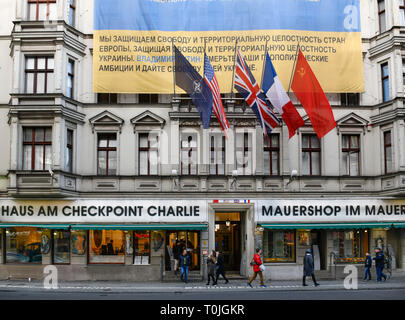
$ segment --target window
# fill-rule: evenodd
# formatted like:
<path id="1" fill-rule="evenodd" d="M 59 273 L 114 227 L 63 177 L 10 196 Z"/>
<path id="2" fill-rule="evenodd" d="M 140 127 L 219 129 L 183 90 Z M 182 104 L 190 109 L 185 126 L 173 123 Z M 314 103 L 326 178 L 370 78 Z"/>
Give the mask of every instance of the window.
<path id="1" fill-rule="evenodd" d="M 73 98 L 74 90 L 74 60 L 70 59 L 68 59 L 68 65 L 67 84 L 67 97 L 69 98 Z"/>
<path id="2" fill-rule="evenodd" d="M 264 174 L 269 175 L 279 175 L 280 169 L 280 155 L 279 138 L 279 134 L 272 134 L 268 137 L 264 137 L 264 154 L 263 152 L 264 160 Z"/>
<path id="3" fill-rule="evenodd" d="M 211 134 L 210 137 L 210 164 L 209 171 L 210 169 L 210 174 L 215 175 L 224 175 L 225 173 L 225 137 L 221 134 Z"/>
<path id="4" fill-rule="evenodd" d="M 368 230 L 347 230 L 343 231 L 333 231 L 333 251 L 337 253 L 337 262 L 364 262 L 364 258 L 365 254 L 369 249 L 369 243 Z"/>
<path id="5" fill-rule="evenodd" d="M 182 133 L 181 140 L 181 170 L 182 174 L 188 175 L 192 175 L 197 174 L 198 167 L 197 160 L 197 133 Z"/>
<path id="6" fill-rule="evenodd" d="M 66 171 L 68 172 L 72 172 L 73 170 L 73 130 L 68 129 L 67 132 L 66 152 Z"/>
<path id="7" fill-rule="evenodd" d="M 54 230 L 53 233 L 53 263 L 56 264 L 69 264 L 70 262 L 70 232 L 65 230 Z"/>
<path id="8" fill-rule="evenodd" d="M 56 0 L 28 0 L 28 19 L 31 20 L 55 20 L 57 17 L 57 15 Z"/>
<path id="9" fill-rule="evenodd" d="M 76 0 L 69 0 L 69 25 L 73 27 L 75 26 L 75 16 L 76 4 Z"/>
<path id="10" fill-rule="evenodd" d="M 26 57 L 25 76 L 25 89 L 26 93 L 33 93 L 37 94 L 46 93 L 52 93 L 54 90 L 54 57 Z"/>
<path id="11" fill-rule="evenodd" d="M 403 81 L 403 87 L 405 93 L 405 60 L 403 57 L 402 61 L 402 65 Z"/>
<path id="12" fill-rule="evenodd" d="M 340 94 L 341 100 L 341 105 L 344 106 L 358 106 L 359 104 L 359 94 L 357 93 L 342 93 Z"/>
<path id="13" fill-rule="evenodd" d="M 134 234 L 134 264 L 150 264 L 150 231 L 135 231 Z"/>
<path id="14" fill-rule="evenodd" d="M 158 102 L 158 94 L 139 94 L 139 103 L 142 104 L 157 104 Z"/>
<path id="15" fill-rule="evenodd" d="M 382 92 L 383 102 L 389 101 L 390 99 L 389 77 L 389 74 L 388 63 L 383 63 L 381 66 L 381 74 L 382 88 Z"/>
<path id="16" fill-rule="evenodd" d="M 302 175 L 321 175 L 321 156 L 320 158 L 321 151 L 320 146 L 320 142 L 317 136 L 312 134 L 302 134 Z"/>
<path id="17" fill-rule="evenodd" d="M 23 128 L 23 170 L 46 170 L 50 169 L 51 165 L 52 139 L 52 128 Z"/>
<path id="18" fill-rule="evenodd" d="M 342 135 L 342 175 L 357 176 L 360 174 L 360 154 L 359 135 Z"/>
<path id="19" fill-rule="evenodd" d="M 386 131 L 388 132 L 384 132 L 384 170 L 385 174 L 390 173 L 393 171 L 393 165 L 392 150 L 391 135 L 391 131 Z"/>
<path id="20" fill-rule="evenodd" d="M 238 172 L 238 175 L 249 175 L 253 173 L 252 167 L 253 163 L 252 156 L 252 142 L 251 144 L 252 137 L 250 133 L 246 132 L 236 132 L 236 168 Z"/>
<path id="21" fill-rule="evenodd" d="M 269 230 L 265 229 L 263 235 L 263 252 L 264 262 L 295 262 L 295 231 L 281 230 Z"/>
<path id="22" fill-rule="evenodd" d="M 97 166 L 98 170 L 97 171 L 99 175 L 115 175 L 117 168 L 117 142 L 115 133 L 99 133 L 98 136 L 97 161 Z"/>
<path id="23" fill-rule="evenodd" d="M 385 0 L 378 0 L 378 9 L 379 25 L 379 29 L 380 33 L 381 33 L 386 31 L 386 23 L 385 4 Z"/>
<path id="24" fill-rule="evenodd" d="M 138 153 L 139 173 L 141 175 L 158 175 L 158 160 L 159 138 L 157 133 L 140 133 L 139 136 L 139 155 Z"/>
<path id="25" fill-rule="evenodd" d="M 12 228 L 6 228 L 6 263 L 35 263 L 42 264 L 41 241 L 41 233 L 40 229 L 31 227 L 16 227 Z"/>
<path id="26" fill-rule="evenodd" d="M 97 99 L 98 103 L 103 104 L 113 104 L 117 103 L 117 94 L 115 93 L 98 93 L 97 95 Z"/>
<path id="27" fill-rule="evenodd" d="M 124 231 L 120 230 L 89 230 L 89 241 L 90 246 L 89 251 L 89 263 L 108 263 L 125 264 L 125 235 Z"/>
<path id="28" fill-rule="evenodd" d="M 396 0 L 398 1 L 399 11 L 399 20 L 400 26 L 405 26 L 405 0 Z"/>

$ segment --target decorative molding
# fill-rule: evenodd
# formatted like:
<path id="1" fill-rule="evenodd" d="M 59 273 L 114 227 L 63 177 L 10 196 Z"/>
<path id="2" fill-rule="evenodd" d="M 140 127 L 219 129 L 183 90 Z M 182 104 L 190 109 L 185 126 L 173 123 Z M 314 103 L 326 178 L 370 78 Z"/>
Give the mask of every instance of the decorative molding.
<path id="1" fill-rule="evenodd" d="M 162 129 L 164 127 L 166 120 L 161 117 L 148 110 L 131 119 L 130 121 L 134 128 L 134 133 L 136 129 L 136 126 L 145 125 L 150 127 L 154 126 L 158 126 Z"/>
<path id="2" fill-rule="evenodd" d="M 124 123 L 124 120 L 108 111 L 108 109 L 89 119 L 92 129 L 93 134 L 96 126 L 106 126 L 111 127 L 113 130 L 114 128 L 121 133 L 121 130 Z"/>

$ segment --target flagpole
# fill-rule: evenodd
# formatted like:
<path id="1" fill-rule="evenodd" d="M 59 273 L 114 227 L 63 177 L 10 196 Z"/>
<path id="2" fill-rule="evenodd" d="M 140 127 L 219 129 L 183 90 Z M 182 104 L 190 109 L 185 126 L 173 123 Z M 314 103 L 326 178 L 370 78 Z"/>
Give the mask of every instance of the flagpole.
<path id="1" fill-rule="evenodd" d="M 173 81 L 174 97 L 173 96 L 174 100 L 176 96 L 176 90 L 175 73 L 175 58 L 174 43 L 172 38 L 172 51 L 173 55 L 172 58 L 173 74 Z"/>
<path id="2" fill-rule="evenodd" d="M 237 51 L 236 53 L 237 48 L 237 44 L 238 40 L 236 38 L 235 47 L 234 59 L 233 72 L 232 76 L 231 93 L 231 97 L 233 100 L 234 96 L 233 88 L 234 82 L 235 67 L 236 63 L 236 57 Z"/>
<path id="3" fill-rule="evenodd" d="M 288 91 L 288 95 L 290 92 L 290 91 L 292 83 L 292 78 L 295 70 L 297 58 L 298 56 L 298 51 L 300 47 L 298 41 L 297 48 L 295 58 L 292 71 L 291 73 L 289 86 Z"/>
<path id="4" fill-rule="evenodd" d="M 268 40 L 266 40 L 265 51 L 263 62 L 262 74 L 261 83 L 260 89 L 262 90 L 263 84 L 264 72 L 266 60 L 267 50 Z"/>

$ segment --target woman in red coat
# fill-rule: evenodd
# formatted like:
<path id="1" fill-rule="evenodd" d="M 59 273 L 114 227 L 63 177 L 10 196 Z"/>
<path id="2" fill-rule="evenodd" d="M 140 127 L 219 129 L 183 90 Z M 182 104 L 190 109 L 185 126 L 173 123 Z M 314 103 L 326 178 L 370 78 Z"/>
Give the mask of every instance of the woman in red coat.
<path id="1" fill-rule="evenodd" d="M 263 279 L 263 275 L 261 270 L 260 269 L 260 265 L 262 265 L 262 262 L 260 256 L 262 252 L 261 253 L 261 249 L 257 248 L 256 251 L 256 253 L 253 258 L 253 262 L 251 264 L 253 267 L 253 275 L 252 277 L 247 284 L 250 287 L 252 287 L 251 283 L 253 282 L 257 275 L 258 274 L 259 274 L 260 280 L 260 287 L 266 287 L 264 284 Z"/>

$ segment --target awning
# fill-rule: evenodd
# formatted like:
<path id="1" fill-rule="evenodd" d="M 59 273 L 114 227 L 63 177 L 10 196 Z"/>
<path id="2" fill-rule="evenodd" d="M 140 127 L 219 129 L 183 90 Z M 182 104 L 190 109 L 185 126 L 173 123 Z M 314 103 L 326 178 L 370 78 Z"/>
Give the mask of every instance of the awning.
<path id="1" fill-rule="evenodd" d="M 379 228 L 390 228 L 394 227 L 399 228 L 405 228 L 405 222 L 385 222 L 383 223 L 375 222 L 373 223 L 307 223 L 303 224 L 285 223 L 276 223 L 272 224 L 268 223 L 260 223 L 261 226 L 267 229 L 356 229 Z"/>
<path id="2" fill-rule="evenodd" d="M 204 224 L 138 224 L 128 225 L 124 224 L 118 225 L 110 224 L 106 225 L 96 224 L 81 224 L 71 225 L 72 230 L 206 230 L 209 225 L 202 223 Z"/>
<path id="3" fill-rule="evenodd" d="M 68 224 L 38 224 L 18 223 L 10 223 L 8 224 L 4 223 L 0 223 L 0 227 L 2 228 L 15 227 L 32 227 L 48 229 L 59 229 L 66 230 L 68 229 L 70 225 Z"/>

